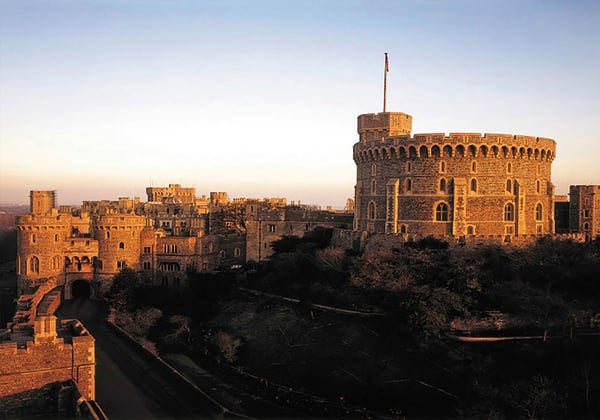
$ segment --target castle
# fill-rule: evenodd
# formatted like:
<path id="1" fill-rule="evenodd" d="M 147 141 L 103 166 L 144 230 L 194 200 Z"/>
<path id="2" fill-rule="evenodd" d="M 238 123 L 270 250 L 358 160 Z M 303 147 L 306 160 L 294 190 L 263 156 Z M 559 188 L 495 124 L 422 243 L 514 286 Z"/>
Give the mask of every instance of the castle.
<path id="1" fill-rule="evenodd" d="M 354 230 L 372 233 L 398 234 L 408 239 L 421 238 L 429 235 L 466 242 L 487 239 L 505 242 L 530 240 L 543 235 L 571 232 L 577 232 L 590 239 L 600 235 L 600 191 L 598 186 L 570 186 L 571 201 L 568 210 L 570 222 L 555 225 L 555 201 L 554 186 L 551 181 L 551 165 L 556 155 L 556 141 L 547 138 L 502 134 L 456 133 L 412 134 L 412 116 L 397 112 L 383 112 L 376 114 L 363 114 L 358 117 L 359 142 L 354 145 L 353 156 L 357 169 L 355 196 Z"/>
<path id="2" fill-rule="evenodd" d="M 68 299 L 80 295 L 102 296 L 110 286 L 113 277 L 125 267 L 137 271 L 145 285 L 182 287 L 186 284 L 188 272 L 206 272 L 240 267 L 247 261 L 261 261 L 269 258 L 272 253 L 271 243 L 286 235 L 302 235 L 318 226 L 344 228 L 351 226 L 352 215 L 287 203 L 286 198 L 246 199 L 229 200 L 227 193 L 216 192 L 197 198 L 195 188 L 185 188 L 176 183 L 166 187 L 147 187 L 148 202 L 143 202 L 138 198 L 121 197 L 115 201 L 84 201 L 80 209 L 57 205 L 55 191 L 30 191 L 30 214 L 17 217 L 17 279 L 19 296 L 29 296 L 42 285 L 62 288 L 63 298 Z"/>

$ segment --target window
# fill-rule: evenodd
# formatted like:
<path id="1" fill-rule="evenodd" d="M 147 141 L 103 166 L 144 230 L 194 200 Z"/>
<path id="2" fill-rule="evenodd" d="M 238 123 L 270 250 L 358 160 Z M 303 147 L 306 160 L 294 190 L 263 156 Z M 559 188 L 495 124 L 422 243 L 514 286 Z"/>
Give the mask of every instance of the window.
<path id="1" fill-rule="evenodd" d="M 125 248 L 125 244 L 122 242 L 120 242 L 119 245 L 119 249 L 123 249 Z"/>
<path id="2" fill-rule="evenodd" d="M 220 258 L 224 258 L 226 255 L 225 251 L 223 250 L 222 249 L 219 253 Z"/>
<path id="3" fill-rule="evenodd" d="M 469 225 L 468 227 L 467 225 L 467 234 L 470 235 L 474 235 L 475 233 L 475 227 L 473 225 Z"/>
<path id="4" fill-rule="evenodd" d="M 368 208 L 368 215 L 369 219 L 375 219 L 376 217 L 376 207 L 374 202 L 370 202 Z"/>
<path id="5" fill-rule="evenodd" d="M 372 176 L 376 176 L 377 172 L 377 168 L 376 164 L 372 164 L 371 169 L 371 174 Z"/>
<path id="6" fill-rule="evenodd" d="M 406 191 L 408 192 L 412 191 L 412 181 L 411 179 L 407 179 L 406 182 Z"/>
<path id="7" fill-rule="evenodd" d="M 146 261 L 144 262 L 143 263 L 143 269 L 147 270 L 151 269 L 151 262 Z"/>
<path id="8" fill-rule="evenodd" d="M 406 234 L 407 232 L 407 226 L 403 224 L 400 227 L 400 233 L 402 234 Z"/>
<path id="9" fill-rule="evenodd" d="M 407 162 L 406 165 L 406 171 L 407 173 L 411 173 L 412 167 L 412 166 L 411 162 Z"/>
<path id="10" fill-rule="evenodd" d="M 512 173 L 512 163 L 508 162 L 510 163 L 507 163 L 507 173 L 510 174 Z"/>
<path id="11" fill-rule="evenodd" d="M 507 221 L 514 221 L 514 205 L 511 203 L 507 203 L 504 208 L 504 220 Z"/>
<path id="12" fill-rule="evenodd" d="M 32 233 L 31 236 L 31 243 L 35 244 L 37 242 L 37 238 L 35 233 Z"/>
<path id="13" fill-rule="evenodd" d="M 371 194 L 376 194 L 376 181 L 373 179 L 371 182 Z"/>
<path id="14" fill-rule="evenodd" d="M 62 260 L 60 256 L 55 256 L 53 259 L 53 269 L 60 269 L 61 261 Z"/>
<path id="15" fill-rule="evenodd" d="M 162 271 L 169 272 L 180 271 L 180 264 L 175 262 L 161 262 L 159 265 L 159 270 Z"/>
<path id="16" fill-rule="evenodd" d="M 234 255 L 235 257 L 239 257 L 241 255 L 241 251 L 240 248 L 235 248 L 234 251 Z"/>
<path id="17" fill-rule="evenodd" d="M 440 173 L 445 173 L 446 169 L 446 167 L 445 162 L 441 161 L 443 162 L 440 162 Z"/>
<path id="18" fill-rule="evenodd" d="M 435 220 L 438 221 L 448 221 L 448 205 L 445 203 L 439 203 L 436 208 L 435 215 Z"/>
<path id="19" fill-rule="evenodd" d="M 541 184 L 539 180 L 536 180 L 536 192 L 539 193 L 541 192 Z"/>
<path id="20" fill-rule="evenodd" d="M 506 182 L 506 191 L 508 192 L 512 192 L 512 182 L 509 178 Z"/>
<path id="21" fill-rule="evenodd" d="M 474 160 L 471 164 L 471 171 L 473 172 L 477 172 L 477 162 L 475 161 Z"/>
<path id="22" fill-rule="evenodd" d="M 151 253 L 151 247 L 144 247 L 143 250 L 144 253 L 147 254 Z"/>
<path id="23" fill-rule="evenodd" d="M 470 184 L 470 188 L 471 192 L 477 192 L 477 180 L 474 178 L 472 178 Z"/>
<path id="24" fill-rule="evenodd" d="M 542 221 L 543 215 L 543 208 L 541 203 L 538 203 L 535 208 L 535 220 L 538 221 Z"/>
<path id="25" fill-rule="evenodd" d="M 126 261 L 118 261 L 117 264 L 117 269 L 120 269 L 121 270 L 126 268 Z"/>
<path id="26" fill-rule="evenodd" d="M 60 235 L 56 234 L 54 236 L 54 241 L 57 242 L 59 241 L 59 236 Z"/>
<path id="27" fill-rule="evenodd" d="M 102 270 L 103 266 L 103 264 L 102 260 L 96 260 L 96 268 L 100 270 Z"/>
<path id="28" fill-rule="evenodd" d="M 591 210 L 587 209 L 583 211 L 583 217 L 588 218 L 590 217 L 590 211 Z"/>
<path id="29" fill-rule="evenodd" d="M 167 253 L 176 254 L 178 253 L 178 249 L 177 245 L 173 244 L 165 244 L 164 247 L 164 252 Z"/>
<path id="30" fill-rule="evenodd" d="M 110 232 L 107 231 L 106 234 L 106 239 L 110 239 Z"/>
<path id="31" fill-rule="evenodd" d="M 30 259 L 29 264 L 29 273 L 38 274 L 39 272 L 39 261 L 38 257 L 34 256 L 33 255 Z"/>
<path id="32" fill-rule="evenodd" d="M 276 225 L 274 224 L 269 224 L 268 227 L 268 231 L 271 233 L 275 233 L 276 231 Z"/>
<path id="33" fill-rule="evenodd" d="M 584 231 L 588 231 L 589 229 L 589 223 L 585 222 L 587 223 L 584 223 L 583 228 Z"/>
<path id="34" fill-rule="evenodd" d="M 543 226 L 541 225 L 536 225 L 536 233 L 541 234 L 543 233 Z"/>
<path id="35" fill-rule="evenodd" d="M 446 180 L 442 178 L 441 180 L 440 178 L 439 189 L 441 192 L 445 192 L 446 190 Z"/>

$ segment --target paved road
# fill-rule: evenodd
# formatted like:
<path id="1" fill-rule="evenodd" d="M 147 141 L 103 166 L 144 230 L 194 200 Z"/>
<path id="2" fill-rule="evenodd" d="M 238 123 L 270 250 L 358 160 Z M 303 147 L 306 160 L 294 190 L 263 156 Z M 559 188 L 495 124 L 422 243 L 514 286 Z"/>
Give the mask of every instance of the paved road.
<path id="1" fill-rule="evenodd" d="M 117 419 L 186 418 L 214 418 L 216 413 L 211 403 L 202 399 L 201 395 L 182 389 L 171 377 L 148 363 L 147 359 L 134 352 L 128 343 L 108 326 L 105 320 L 106 310 L 100 302 L 81 298 L 62 303 L 57 313 L 58 318 L 78 318 L 96 339 L 96 400 L 110 419 Z"/>

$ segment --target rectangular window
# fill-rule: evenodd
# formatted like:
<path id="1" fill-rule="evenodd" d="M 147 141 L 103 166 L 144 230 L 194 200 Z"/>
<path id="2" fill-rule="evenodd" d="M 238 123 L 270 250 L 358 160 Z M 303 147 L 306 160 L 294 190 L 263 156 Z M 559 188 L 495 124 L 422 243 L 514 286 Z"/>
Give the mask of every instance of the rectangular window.
<path id="1" fill-rule="evenodd" d="M 145 254 L 150 254 L 151 252 L 151 247 L 145 247 L 144 246 L 143 251 Z"/>
<path id="2" fill-rule="evenodd" d="M 275 233 L 276 229 L 276 225 L 272 224 L 269 224 L 268 227 L 268 231 L 271 233 Z"/>
<path id="3" fill-rule="evenodd" d="M 147 270 L 151 269 L 151 262 L 145 262 L 143 263 L 143 267 L 146 271 Z"/>

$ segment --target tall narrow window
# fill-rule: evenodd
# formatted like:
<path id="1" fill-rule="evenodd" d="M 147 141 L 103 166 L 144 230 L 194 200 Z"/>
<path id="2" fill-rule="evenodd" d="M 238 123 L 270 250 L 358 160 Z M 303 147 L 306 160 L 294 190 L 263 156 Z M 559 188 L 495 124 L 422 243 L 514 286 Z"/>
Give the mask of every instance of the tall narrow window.
<path id="1" fill-rule="evenodd" d="M 542 221 L 543 215 L 543 208 L 541 203 L 538 203 L 535 208 L 535 217 L 536 221 Z"/>
<path id="2" fill-rule="evenodd" d="M 406 191 L 412 191 L 412 181 L 411 179 L 407 179 L 406 182 Z"/>
<path id="3" fill-rule="evenodd" d="M 507 203 L 504 208 L 504 220 L 507 221 L 514 221 L 514 205 L 511 203 Z"/>
<path id="4" fill-rule="evenodd" d="M 125 244 L 122 242 L 120 242 L 119 245 L 119 249 L 123 249 L 125 248 Z"/>
<path id="5" fill-rule="evenodd" d="M 372 164 L 371 169 L 371 174 L 372 176 L 376 176 L 377 172 L 377 168 L 376 164 Z"/>
<path id="6" fill-rule="evenodd" d="M 473 161 L 471 165 L 471 171 L 473 172 L 477 172 L 477 162 L 475 161 Z"/>
<path id="7" fill-rule="evenodd" d="M 441 192 L 446 192 L 446 180 L 442 178 L 440 181 L 439 188 Z"/>
<path id="8" fill-rule="evenodd" d="M 541 184 L 539 180 L 536 180 L 536 192 L 539 193 L 541 192 Z"/>
<path id="9" fill-rule="evenodd" d="M 510 162 L 508 163 L 507 164 L 507 173 L 510 174 L 512 173 L 512 163 Z"/>
<path id="10" fill-rule="evenodd" d="M 407 162 L 406 165 L 406 171 L 407 173 L 411 173 L 412 167 L 412 166 L 411 162 Z"/>
<path id="11" fill-rule="evenodd" d="M 508 192 L 512 192 L 512 182 L 509 178 L 506 182 L 506 191 Z"/>
<path id="12" fill-rule="evenodd" d="M 448 221 L 448 205 L 445 203 L 439 203 L 436 208 L 435 215 L 436 221 Z"/>
<path id="13" fill-rule="evenodd" d="M 30 273 L 34 274 L 38 274 L 39 272 L 39 261 L 38 257 L 34 256 L 33 255 L 30 259 L 29 270 Z"/>
<path id="14" fill-rule="evenodd" d="M 472 178 L 470 184 L 470 188 L 471 192 L 477 192 L 477 180 L 474 178 Z"/>
<path id="15" fill-rule="evenodd" d="M 371 182 L 371 194 L 376 194 L 376 181 L 373 179 Z"/>
<path id="16" fill-rule="evenodd" d="M 440 162 L 440 171 L 441 173 L 445 173 L 446 169 L 446 166 L 444 161 Z"/>
<path id="17" fill-rule="evenodd" d="M 368 209 L 368 214 L 370 219 L 375 219 L 376 217 L 376 210 L 375 203 L 370 201 Z"/>

